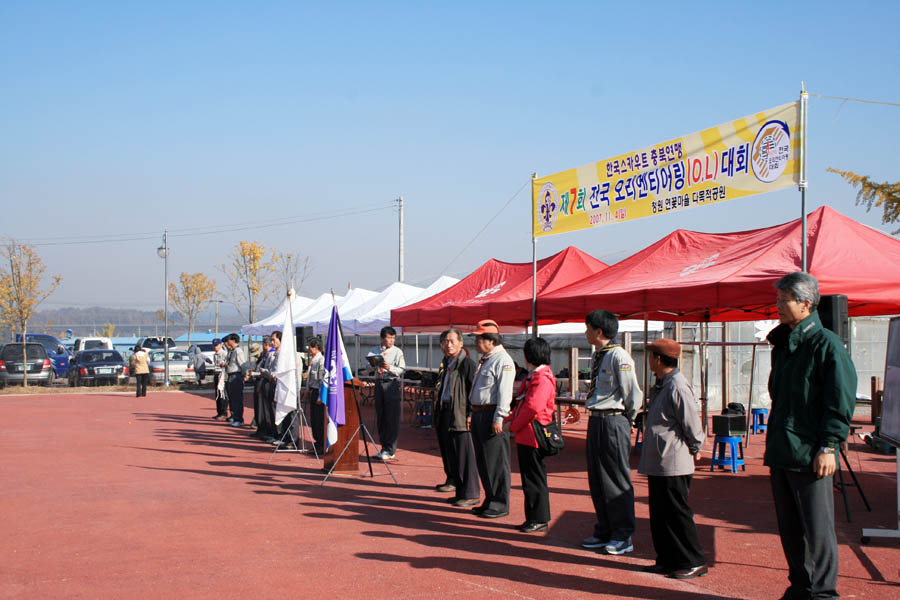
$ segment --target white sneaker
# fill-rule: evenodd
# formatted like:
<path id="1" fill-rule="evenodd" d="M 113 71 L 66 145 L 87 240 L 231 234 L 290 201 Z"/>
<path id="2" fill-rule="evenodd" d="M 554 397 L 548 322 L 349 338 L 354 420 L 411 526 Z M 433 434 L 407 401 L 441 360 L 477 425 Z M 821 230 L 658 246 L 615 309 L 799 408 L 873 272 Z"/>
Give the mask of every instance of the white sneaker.
<path id="1" fill-rule="evenodd" d="M 372 457 L 379 460 L 387 460 L 394 459 L 396 455 L 388 453 L 384 449 Z"/>
<path id="2" fill-rule="evenodd" d="M 603 540 L 595 536 L 590 536 L 582 541 L 581 545 L 585 548 L 592 549 L 599 548 L 607 546 L 610 542 L 607 540 Z"/>
<path id="3" fill-rule="evenodd" d="M 605 553 L 613 555 L 619 555 L 633 551 L 633 545 L 630 537 L 626 540 L 612 540 L 604 547 Z"/>

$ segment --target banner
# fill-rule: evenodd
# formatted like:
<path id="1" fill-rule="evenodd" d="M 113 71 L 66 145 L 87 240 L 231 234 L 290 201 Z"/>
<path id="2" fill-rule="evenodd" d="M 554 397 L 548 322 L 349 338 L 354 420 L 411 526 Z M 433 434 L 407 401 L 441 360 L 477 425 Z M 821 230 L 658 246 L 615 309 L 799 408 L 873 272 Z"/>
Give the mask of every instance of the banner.
<path id="1" fill-rule="evenodd" d="M 534 180 L 532 192 L 533 236 L 539 237 L 643 218 L 799 185 L 801 136 L 800 125 L 800 101 L 790 103 L 708 129 L 622 155 Z"/>

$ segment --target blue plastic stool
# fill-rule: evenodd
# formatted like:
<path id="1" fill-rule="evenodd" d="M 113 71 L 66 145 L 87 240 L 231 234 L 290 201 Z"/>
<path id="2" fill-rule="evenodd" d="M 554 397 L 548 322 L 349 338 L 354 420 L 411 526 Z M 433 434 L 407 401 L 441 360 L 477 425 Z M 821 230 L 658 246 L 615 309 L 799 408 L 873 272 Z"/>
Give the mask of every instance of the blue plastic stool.
<path id="1" fill-rule="evenodd" d="M 769 409 L 760 408 L 756 408 L 751 410 L 752 418 L 752 433 L 756 434 L 762 431 L 767 431 L 767 422 L 769 413 Z"/>
<path id="2" fill-rule="evenodd" d="M 714 471 L 717 466 L 723 469 L 730 468 L 732 473 L 736 473 L 739 465 L 745 472 L 746 468 L 743 453 L 742 438 L 733 436 L 716 436 L 714 443 L 711 471 Z M 730 458 L 726 458 L 726 448 L 730 448 Z"/>

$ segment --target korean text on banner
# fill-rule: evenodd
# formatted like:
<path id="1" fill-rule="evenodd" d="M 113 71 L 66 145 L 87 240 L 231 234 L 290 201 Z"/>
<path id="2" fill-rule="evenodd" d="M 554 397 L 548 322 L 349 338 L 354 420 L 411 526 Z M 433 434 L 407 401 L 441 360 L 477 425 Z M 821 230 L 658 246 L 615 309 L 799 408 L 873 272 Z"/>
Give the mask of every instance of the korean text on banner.
<path id="1" fill-rule="evenodd" d="M 664 214 L 673 211 L 776 190 L 799 184 L 801 135 L 800 126 L 800 102 L 792 102 L 718 126 L 623 155 L 533 180 L 533 236 L 538 237 Z"/>

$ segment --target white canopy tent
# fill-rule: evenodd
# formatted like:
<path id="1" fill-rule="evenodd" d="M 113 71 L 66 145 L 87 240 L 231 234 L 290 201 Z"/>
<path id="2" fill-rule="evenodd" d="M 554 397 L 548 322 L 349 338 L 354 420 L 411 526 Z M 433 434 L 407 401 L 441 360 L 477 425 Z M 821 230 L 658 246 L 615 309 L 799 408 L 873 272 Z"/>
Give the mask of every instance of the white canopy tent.
<path id="1" fill-rule="evenodd" d="M 335 303 L 331 303 L 329 294 L 329 302 L 315 311 L 310 310 L 299 318 L 295 318 L 295 326 L 301 326 L 312 327 L 315 334 L 320 335 L 327 332 L 331 316 L 332 306 L 336 305 L 340 314 L 342 326 L 344 321 L 344 315 L 350 313 L 356 308 L 378 296 L 378 292 L 359 288 L 352 288 L 345 297 L 335 298 Z"/>
<path id="2" fill-rule="evenodd" d="M 242 327 L 241 330 L 242 335 L 261 336 L 270 334 L 274 331 L 278 331 L 282 330 L 285 320 L 285 314 L 289 309 L 287 296 L 286 295 L 280 306 L 271 314 L 265 318 L 256 322 Z M 315 300 L 305 297 L 295 295 L 290 308 L 295 318 L 312 306 Z"/>
<path id="3" fill-rule="evenodd" d="M 344 333 L 357 335 L 376 334 L 380 333 L 381 328 L 390 324 L 390 311 L 401 306 L 405 306 L 421 295 L 425 289 L 400 282 L 394 282 L 378 295 L 350 312 L 342 312 L 341 319 Z"/>

